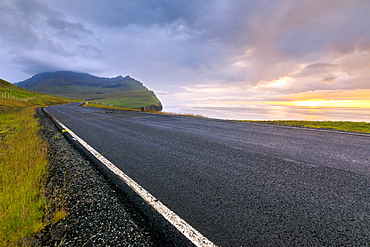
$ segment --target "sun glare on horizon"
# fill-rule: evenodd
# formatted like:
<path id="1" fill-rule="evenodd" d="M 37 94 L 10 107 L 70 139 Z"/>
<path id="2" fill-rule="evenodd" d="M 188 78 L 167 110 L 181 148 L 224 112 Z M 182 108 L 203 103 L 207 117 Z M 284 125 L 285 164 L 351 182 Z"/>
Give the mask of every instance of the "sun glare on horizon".
<path id="1" fill-rule="evenodd" d="M 311 99 L 307 100 L 300 100 L 294 101 L 278 102 L 284 105 L 292 106 L 307 107 L 317 108 L 320 107 L 341 108 L 370 108 L 370 100 L 340 100 L 320 99 Z"/>

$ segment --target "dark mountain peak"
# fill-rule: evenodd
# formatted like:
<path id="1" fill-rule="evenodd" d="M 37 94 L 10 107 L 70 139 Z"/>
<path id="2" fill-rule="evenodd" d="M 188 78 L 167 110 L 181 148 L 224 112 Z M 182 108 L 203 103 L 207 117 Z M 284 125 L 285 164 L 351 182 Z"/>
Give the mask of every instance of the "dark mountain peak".
<path id="1" fill-rule="evenodd" d="M 124 78 L 122 75 L 118 75 L 120 76 L 117 76 L 110 79 L 123 80 L 137 80 L 133 78 L 128 75 L 127 74 Z"/>
<path id="2" fill-rule="evenodd" d="M 58 76 L 79 76 L 83 75 L 88 76 L 92 76 L 86 73 L 84 73 L 69 71 L 56 71 L 54 72 L 45 72 L 37 74 L 31 77 L 32 78 L 40 78 Z"/>

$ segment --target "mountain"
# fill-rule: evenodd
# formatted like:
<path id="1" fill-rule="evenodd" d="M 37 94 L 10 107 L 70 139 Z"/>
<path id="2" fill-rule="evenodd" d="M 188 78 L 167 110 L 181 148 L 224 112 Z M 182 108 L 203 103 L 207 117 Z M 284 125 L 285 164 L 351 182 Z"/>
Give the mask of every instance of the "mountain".
<path id="1" fill-rule="evenodd" d="M 24 81 L 16 83 L 17 86 L 30 90 L 42 93 L 66 97 L 87 101 L 137 109 L 145 107 L 145 109 L 151 108 L 150 109 L 158 111 L 162 110 L 162 104 L 156 96 L 153 91 L 148 90 L 142 83 L 128 76 L 125 77 L 119 76 L 112 78 L 97 77 L 89 74 L 66 71 L 59 71 L 57 72 L 50 72 L 37 74 L 30 78 Z"/>

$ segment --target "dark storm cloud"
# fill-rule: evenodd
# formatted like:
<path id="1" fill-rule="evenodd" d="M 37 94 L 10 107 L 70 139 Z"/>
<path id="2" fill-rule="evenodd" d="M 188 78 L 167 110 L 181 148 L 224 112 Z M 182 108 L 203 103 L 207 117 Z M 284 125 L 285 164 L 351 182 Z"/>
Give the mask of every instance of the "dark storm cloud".
<path id="1" fill-rule="evenodd" d="M 74 1 L 66 1 L 68 4 L 62 3 L 64 7 L 73 12 L 75 10 L 75 14 L 81 15 L 86 19 L 99 25 L 113 27 L 125 27 L 132 24 L 143 26 L 150 26 L 154 24 L 162 25 L 174 22 L 179 19 L 187 20 L 190 23 L 196 16 L 198 9 L 206 3 L 192 0 L 188 1 L 119 1 L 115 0 L 107 2 L 105 1 L 95 1 L 93 2 L 84 0 L 77 3 Z M 79 8 L 69 8 L 69 6 L 76 6 L 76 3 Z M 82 9 L 86 10 L 81 13 L 77 13 Z"/>
<path id="2" fill-rule="evenodd" d="M 22 0 L 6 1 L 1 3 L 1 27 L 0 25 L 2 42 L 10 42 L 7 44 L 11 46 L 11 42 L 15 44 L 14 48 L 20 46 L 25 46 L 30 48 L 43 46 L 46 42 L 53 42 L 62 44 L 66 40 L 75 40 L 77 41 L 93 34 L 92 30 L 88 30 L 80 23 L 69 22 L 63 19 L 63 15 L 56 11 L 51 9 L 47 5 L 34 1 L 20 1 Z M 53 51 L 58 52 L 58 50 Z"/>
<path id="3" fill-rule="evenodd" d="M 94 46 L 85 44 L 85 42 L 92 42 L 94 35 L 93 31 L 88 29 L 81 23 L 66 20 L 63 14 L 43 3 L 38 1 L 24 1 L 20 0 L 10 1 L 5 0 L 0 3 L 0 42 L 8 54 L 9 62 L 13 62 L 19 65 L 20 72 L 32 74 L 47 71 L 68 67 L 62 63 L 69 59 L 72 65 L 74 60 L 81 60 L 76 56 L 90 58 L 89 54 L 98 55 L 100 52 L 98 48 Z"/>

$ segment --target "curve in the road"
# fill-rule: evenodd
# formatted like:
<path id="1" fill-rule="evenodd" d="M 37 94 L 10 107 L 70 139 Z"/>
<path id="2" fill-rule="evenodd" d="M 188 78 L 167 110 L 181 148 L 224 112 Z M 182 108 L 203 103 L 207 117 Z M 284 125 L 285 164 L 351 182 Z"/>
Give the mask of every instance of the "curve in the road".
<path id="1" fill-rule="evenodd" d="M 370 208 L 369 177 L 370 173 L 369 136 L 360 136 L 295 128 L 217 120 L 90 108 L 64 105 L 47 108 L 55 116 L 87 142 L 174 212 L 214 243 L 221 246 L 295 246 L 299 245 L 314 246 L 325 245 L 370 246 Z"/>

